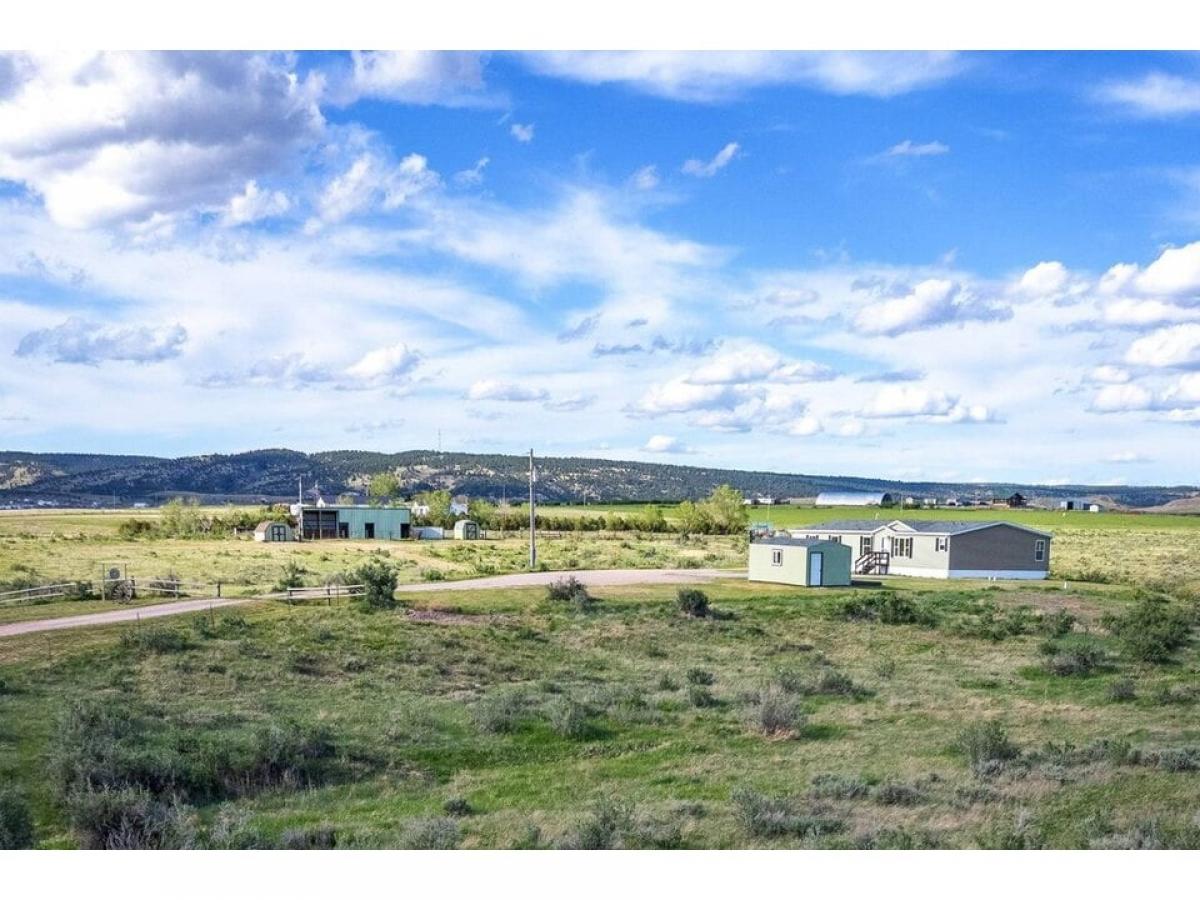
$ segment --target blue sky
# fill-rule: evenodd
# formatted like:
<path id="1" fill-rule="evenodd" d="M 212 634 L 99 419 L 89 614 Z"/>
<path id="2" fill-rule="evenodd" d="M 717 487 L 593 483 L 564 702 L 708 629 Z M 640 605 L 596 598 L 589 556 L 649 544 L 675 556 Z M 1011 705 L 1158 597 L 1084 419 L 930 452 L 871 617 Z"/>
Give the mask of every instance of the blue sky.
<path id="1" fill-rule="evenodd" d="M 499 54 L 402 52 L 347 54 L 13 54 L 0 59 L 0 349 L 0 413 L 8 449 L 186 454 L 284 445 L 299 449 L 436 447 L 478 452 L 522 451 L 902 478 L 1191 483 L 1200 400 L 1200 61 L 1194 55 L 1133 53 L 569 53 Z"/>

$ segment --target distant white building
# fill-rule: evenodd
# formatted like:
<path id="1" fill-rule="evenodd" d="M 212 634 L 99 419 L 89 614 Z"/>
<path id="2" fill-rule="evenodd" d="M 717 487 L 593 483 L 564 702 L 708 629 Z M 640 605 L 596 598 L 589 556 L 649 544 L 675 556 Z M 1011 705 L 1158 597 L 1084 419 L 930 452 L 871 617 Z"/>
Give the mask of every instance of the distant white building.
<path id="1" fill-rule="evenodd" d="M 450 511 L 451 515 L 467 515 L 469 506 L 469 499 L 464 495 L 459 495 L 452 498 L 450 505 Z"/>
<path id="2" fill-rule="evenodd" d="M 841 492 L 831 491 L 819 493 L 814 504 L 819 507 L 826 506 L 893 506 L 895 501 L 891 494 L 884 492 L 859 492 L 847 491 Z"/>

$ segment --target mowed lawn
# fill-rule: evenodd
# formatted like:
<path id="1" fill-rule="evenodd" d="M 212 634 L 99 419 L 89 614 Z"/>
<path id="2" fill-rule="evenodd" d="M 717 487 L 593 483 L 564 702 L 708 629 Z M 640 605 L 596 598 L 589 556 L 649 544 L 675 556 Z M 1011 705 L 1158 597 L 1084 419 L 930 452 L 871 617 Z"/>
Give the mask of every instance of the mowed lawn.
<path id="1" fill-rule="evenodd" d="M 0 783 L 28 799 L 38 846 L 89 846 L 118 810 L 165 846 L 512 847 L 1036 847 L 1199 846 L 1197 772 L 1200 767 L 1200 653 L 1192 642 L 1158 662 L 1136 661 L 1101 620 L 1133 610 L 1147 585 L 1170 588 L 1172 607 L 1195 614 L 1196 596 L 1158 554 L 1183 561 L 1196 542 L 1191 519 L 1146 529 L 1076 526 L 1055 530 L 1054 564 L 1095 580 L 1028 584 L 949 583 L 895 578 L 882 587 L 810 590 L 729 580 L 703 586 L 716 615 L 696 619 L 679 612 L 674 586 L 595 588 L 593 604 L 549 600 L 544 589 L 402 595 L 404 608 L 368 611 L 352 604 L 293 606 L 268 601 L 151 623 L 0 639 Z M 87 534 L 13 526 L 0 516 L 0 578 L 29 568 L 46 575 L 122 558 L 155 574 L 224 571 L 271 580 L 294 552 L 313 583 L 368 558 L 374 546 L 363 543 L 266 547 L 243 540 L 117 541 L 114 526 Z M 579 565 L 671 565 L 682 556 L 704 565 L 741 562 L 737 539 L 581 535 L 543 543 L 543 557 Z M 519 568 L 522 544 L 515 540 L 471 544 L 383 546 L 402 579 L 419 582 L 435 566 L 451 578 Z M 80 802 L 79 772 L 115 786 Z M 881 604 L 910 613 L 897 625 L 861 611 Z M 996 727 L 982 756 L 968 730 L 983 722 Z"/>

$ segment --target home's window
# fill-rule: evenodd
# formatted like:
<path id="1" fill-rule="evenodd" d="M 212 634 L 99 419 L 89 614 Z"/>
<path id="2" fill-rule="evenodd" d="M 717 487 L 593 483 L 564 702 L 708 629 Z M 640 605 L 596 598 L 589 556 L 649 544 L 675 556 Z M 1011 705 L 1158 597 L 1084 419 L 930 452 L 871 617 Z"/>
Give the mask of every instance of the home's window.
<path id="1" fill-rule="evenodd" d="M 911 558 L 912 554 L 913 539 L 909 537 L 910 538 L 890 537 L 891 551 L 892 556 L 900 557 Z"/>
<path id="2" fill-rule="evenodd" d="M 948 538 L 938 537 L 935 541 L 935 549 L 939 552 L 946 551 L 948 548 Z"/>
<path id="3" fill-rule="evenodd" d="M 1043 540 L 1037 540 L 1035 543 L 1035 561 L 1044 561 L 1045 555 L 1046 542 Z"/>
<path id="4" fill-rule="evenodd" d="M 864 536 L 860 538 L 860 555 L 866 554 L 872 551 L 872 537 Z"/>
<path id="5" fill-rule="evenodd" d="M 781 549 L 776 549 L 772 551 L 772 565 L 777 566 L 781 566 L 783 563 L 783 554 Z"/>

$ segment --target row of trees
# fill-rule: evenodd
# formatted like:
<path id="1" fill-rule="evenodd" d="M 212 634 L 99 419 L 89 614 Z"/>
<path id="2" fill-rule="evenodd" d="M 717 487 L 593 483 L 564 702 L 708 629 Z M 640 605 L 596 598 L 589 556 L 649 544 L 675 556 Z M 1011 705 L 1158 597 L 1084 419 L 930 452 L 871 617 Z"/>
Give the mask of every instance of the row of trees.
<path id="1" fill-rule="evenodd" d="M 249 509 L 229 506 L 217 512 L 201 508 L 195 499 L 174 498 L 161 507 L 157 521 L 147 518 L 131 518 L 118 525 L 118 535 L 123 538 L 154 537 L 179 538 L 226 536 L 240 530 L 249 530 L 265 519 L 278 518 L 291 519 L 287 504 Z"/>
<path id="2" fill-rule="evenodd" d="M 713 490 L 709 497 L 699 502 L 686 501 L 678 506 L 674 522 L 668 519 L 660 506 L 651 504 L 629 514 L 607 513 L 592 515 L 556 515 L 552 513 L 538 513 L 535 519 L 538 529 L 554 531 L 636 531 L 655 533 L 679 532 L 693 534 L 740 534 L 748 527 L 748 512 L 741 493 L 725 484 Z M 528 509 L 476 499 L 470 501 L 466 516 L 487 529 L 518 530 L 528 527 Z M 426 492 L 417 497 L 417 505 L 428 508 L 428 512 L 415 517 L 417 524 L 451 527 L 462 515 L 451 512 L 451 496 L 448 490 Z"/>

